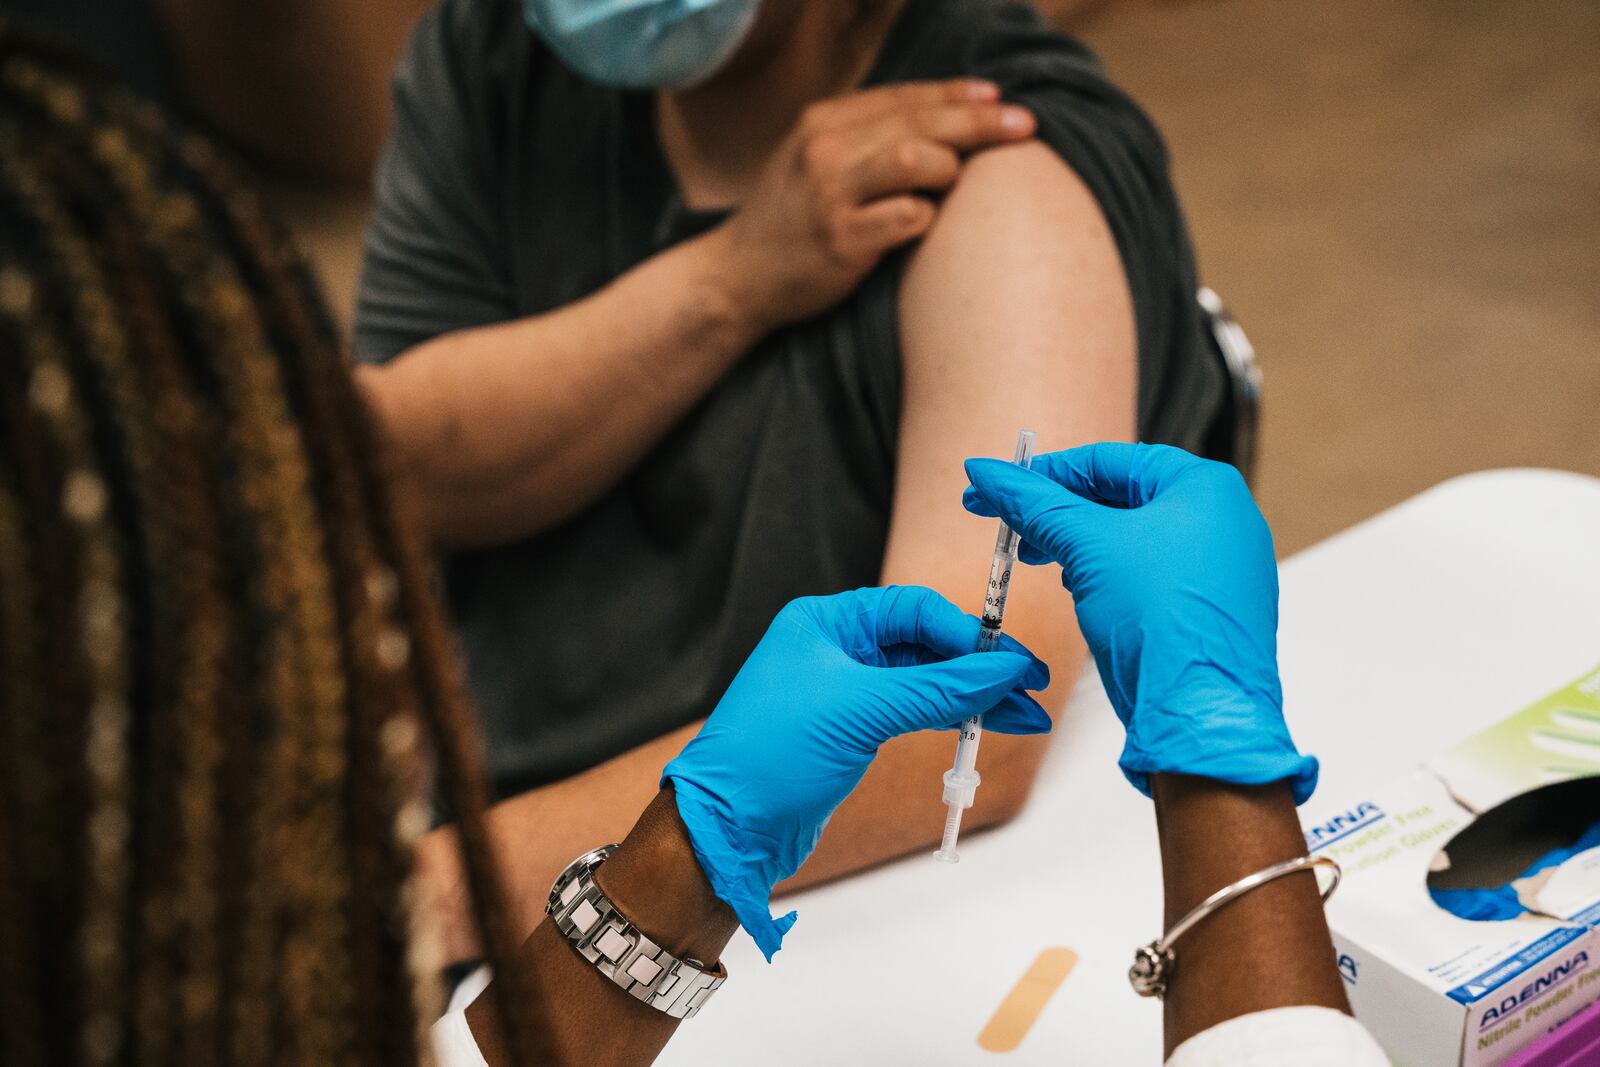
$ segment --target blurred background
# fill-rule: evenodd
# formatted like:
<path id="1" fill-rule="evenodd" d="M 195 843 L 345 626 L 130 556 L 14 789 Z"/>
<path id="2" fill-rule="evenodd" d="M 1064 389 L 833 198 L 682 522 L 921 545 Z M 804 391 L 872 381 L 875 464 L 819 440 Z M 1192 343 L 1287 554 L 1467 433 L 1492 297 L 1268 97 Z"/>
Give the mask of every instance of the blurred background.
<path id="1" fill-rule="evenodd" d="M 1058 24 L 1087 40 L 1165 132 L 1206 282 L 1222 294 L 1255 342 L 1267 379 L 1257 490 L 1286 555 L 1456 473 L 1525 464 L 1600 473 L 1600 6 L 1593 0 L 1356 0 L 1295 6 L 1264 0 L 1040 0 Z M 335 179 L 271 179 L 273 192 L 323 279 L 338 314 L 349 323 L 366 209 L 365 172 L 382 134 L 388 64 L 429 0 L 224 5 L 198 0 L 157 0 L 163 18 L 178 30 L 184 81 L 214 87 L 205 106 L 238 143 L 285 170 L 306 169 L 308 157 Z M 260 24 L 232 37 L 277 44 L 297 76 L 258 70 L 268 46 L 235 53 L 214 45 L 247 9 Z M 361 121 L 330 124 L 326 86 L 339 85 L 340 113 Z M 104 0 L 92 16 L 105 25 L 135 0 Z M 65 11 L 52 0 L 4 0 L 0 7 Z M 301 32 L 285 31 L 291 7 Z"/>
<path id="2" fill-rule="evenodd" d="M 1295 551 L 1454 474 L 1490 467 L 1532 465 L 1600 473 L 1600 6 L 1590 0 L 1359 0 L 1290 6 L 1268 0 L 1227 0 L 1211 3 L 1112 6 L 1082 29 L 1118 79 L 1151 111 L 1168 140 L 1205 279 L 1228 300 L 1258 349 L 1267 380 L 1258 489 L 1282 553 Z"/>

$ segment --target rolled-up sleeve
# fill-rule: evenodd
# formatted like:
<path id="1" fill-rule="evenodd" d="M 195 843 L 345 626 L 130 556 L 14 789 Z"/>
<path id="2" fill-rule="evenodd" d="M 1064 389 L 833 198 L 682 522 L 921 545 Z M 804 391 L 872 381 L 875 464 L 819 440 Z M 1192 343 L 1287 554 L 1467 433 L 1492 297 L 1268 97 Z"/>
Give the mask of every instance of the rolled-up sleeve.
<path id="1" fill-rule="evenodd" d="M 506 4 L 491 0 L 445 0 L 422 20 L 395 73 L 393 128 L 376 176 L 374 212 L 364 242 L 355 327 L 357 357 L 381 363 L 424 341 L 454 330 L 502 321 L 515 316 L 508 247 L 500 219 L 500 170 L 507 105 L 509 57 L 525 27 L 507 17 Z"/>

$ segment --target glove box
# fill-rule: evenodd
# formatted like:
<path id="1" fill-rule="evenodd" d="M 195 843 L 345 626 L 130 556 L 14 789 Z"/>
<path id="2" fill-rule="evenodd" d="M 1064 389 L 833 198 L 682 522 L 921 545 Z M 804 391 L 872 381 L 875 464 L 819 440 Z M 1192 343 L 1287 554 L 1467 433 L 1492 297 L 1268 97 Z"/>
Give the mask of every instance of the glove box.
<path id="1" fill-rule="evenodd" d="M 1338 860 L 1346 878 L 1327 908 L 1340 968 L 1354 1010 L 1399 1067 L 1492 1067 L 1553 1032 L 1600 997 L 1600 673 L 1596 671 L 1425 762 L 1415 771 L 1343 806 L 1319 807 L 1305 828 L 1308 849 Z"/>

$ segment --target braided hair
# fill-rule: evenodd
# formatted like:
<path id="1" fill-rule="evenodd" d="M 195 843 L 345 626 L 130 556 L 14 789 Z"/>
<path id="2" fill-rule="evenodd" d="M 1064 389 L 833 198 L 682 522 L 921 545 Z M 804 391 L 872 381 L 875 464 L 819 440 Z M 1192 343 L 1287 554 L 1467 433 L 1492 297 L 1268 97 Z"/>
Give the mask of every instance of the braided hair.
<path id="1" fill-rule="evenodd" d="M 429 825 L 427 798 L 435 788 L 459 815 L 463 854 L 507 1036 L 523 1064 L 552 1060 L 530 1022 L 537 1005 L 481 818 L 487 796 L 477 743 L 428 577 L 406 526 L 397 521 L 377 435 L 304 264 L 238 171 L 217 150 L 57 47 L 0 20 L 0 1063 L 405 1064 L 427 1060 L 425 1029 L 440 1009 L 439 941 L 410 884 L 413 842 Z"/>

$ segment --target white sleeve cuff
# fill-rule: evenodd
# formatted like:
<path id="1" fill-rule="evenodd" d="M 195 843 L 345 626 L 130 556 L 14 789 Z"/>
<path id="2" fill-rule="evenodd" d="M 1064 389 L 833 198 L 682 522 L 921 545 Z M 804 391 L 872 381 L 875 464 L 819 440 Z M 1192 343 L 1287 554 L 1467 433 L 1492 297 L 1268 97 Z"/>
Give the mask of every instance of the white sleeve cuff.
<path id="1" fill-rule="evenodd" d="M 1229 1019 L 1183 1042 L 1167 1062 L 1167 1067 L 1390 1067 L 1390 1062 L 1371 1035 L 1354 1018 L 1330 1008 L 1313 1006 L 1294 1006 L 1261 1011 Z"/>
<path id="2" fill-rule="evenodd" d="M 430 1038 L 434 1053 L 436 1067 L 488 1067 L 465 1017 L 465 1012 L 488 984 L 490 973 L 488 967 L 480 967 L 460 982 L 451 997 L 447 1011 L 430 1029 Z"/>

